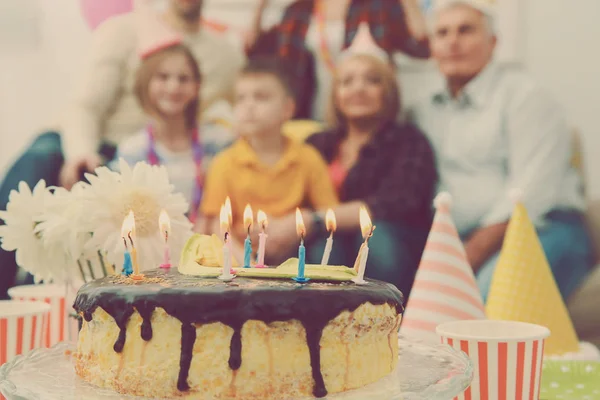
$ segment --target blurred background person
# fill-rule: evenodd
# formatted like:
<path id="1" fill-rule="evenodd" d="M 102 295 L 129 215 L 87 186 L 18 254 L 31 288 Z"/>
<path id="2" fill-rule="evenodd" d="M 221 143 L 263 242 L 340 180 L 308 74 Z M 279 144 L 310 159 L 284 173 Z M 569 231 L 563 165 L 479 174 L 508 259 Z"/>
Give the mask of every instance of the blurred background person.
<path id="1" fill-rule="evenodd" d="M 579 286 L 592 267 L 593 252 L 586 228 L 583 213 L 585 206 L 580 175 L 570 163 L 572 156 L 572 137 L 562 108 L 524 73 L 500 67 L 493 59 L 497 41 L 494 23 L 495 10 L 484 0 L 441 0 L 436 3 L 433 18 L 433 31 L 430 39 L 432 54 L 445 81 L 444 85 L 417 104 L 413 114 L 417 123 L 429 137 L 435 150 L 440 177 L 440 189 L 451 193 L 453 197 L 452 213 L 459 233 L 463 238 L 468 259 L 475 272 L 483 298 L 487 297 L 494 269 L 514 205 L 509 195 L 512 189 L 520 190 L 531 219 L 537 226 L 540 239 L 562 295 L 566 298 Z"/>
<path id="2" fill-rule="evenodd" d="M 297 0 L 286 8 L 280 22 L 268 32 L 262 32 L 262 16 L 270 0 L 260 0 L 247 44 L 251 57 L 253 53 L 278 55 L 287 64 L 292 78 L 296 85 L 298 106 L 296 117 L 324 121 L 329 95 L 332 85 L 332 74 L 340 53 L 352 43 L 361 22 L 365 22 L 370 26 L 371 32 L 376 41 L 390 56 L 398 50 L 412 56 L 426 58 L 429 54 L 425 19 L 416 0 Z"/>
<path id="3" fill-rule="evenodd" d="M 49 186 L 58 185 L 69 188 L 82 177 L 83 173 L 91 171 L 114 158 L 116 145 L 144 127 L 148 118 L 138 103 L 133 92 L 135 74 L 139 64 L 137 49 L 140 31 L 140 15 L 150 12 L 149 5 L 141 0 L 137 11 L 117 16 L 106 21 L 95 31 L 90 50 L 90 59 L 56 131 L 49 131 L 39 135 L 8 171 L 0 187 L 0 209 L 6 208 L 10 191 L 17 188 L 19 181 L 25 181 L 32 187 L 43 178 Z M 232 80 L 244 63 L 244 55 L 225 39 L 205 29 L 201 29 L 200 18 L 202 7 L 202 0 L 168 0 L 166 10 L 155 16 L 167 29 L 182 35 L 183 41 L 203 67 L 205 82 L 201 87 L 202 104 L 206 107 L 222 99 L 230 100 L 232 96 Z M 6 289 L 13 284 L 17 269 L 13 253 L 0 250 L 0 266 L 3 276 L 0 292 L 0 297 L 6 297 Z"/>
<path id="4" fill-rule="evenodd" d="M 358 216 L 360 207 L 367 207 L 377 231 L 369 241 L 369 255 L 366 276 L 393 283 L 408 297 L 431 224 L 431 207 L 437 177 L 432 149 L 424 135 L 413 125 L 396 122 L 401 106 L 397 80 L 386 53 L 371 38 L 367 26 L 363 23 L 352 46 L 343 53 L 334 73 L 334 81 L 330 97 L 331 129 L 310 137 L 307 141 L 316 147 L 328 163 L 330 176 L 338 192 L 341 204 L 334 208 L 338 226 L 335 248 L 329 262 L 335 265 L 353 265 L 357 253 L 364 240 L 361 235 Z M 325 243 L 324 212 L 316 212 L 313 217 L 315 227 L 308 231 L 319 232 L 323 238 L 317 245 L 310 246 L 309 258 L 312 263 L 320 263 Z"/>

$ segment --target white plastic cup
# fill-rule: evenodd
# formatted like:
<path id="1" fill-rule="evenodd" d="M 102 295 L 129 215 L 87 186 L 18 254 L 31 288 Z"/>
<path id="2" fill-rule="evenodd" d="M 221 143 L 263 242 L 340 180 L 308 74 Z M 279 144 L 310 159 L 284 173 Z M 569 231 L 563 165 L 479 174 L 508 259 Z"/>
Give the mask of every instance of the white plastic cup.
<path id="1" fill-rule="evenodd" d="M 454 400 L 537 400 L 539 396 L 542 365 L 545 339 L 550 335 L 549 329 L 543 326 L 520 322 L 492 320 L 470 320 L 444 323 L 437 326 L 436 331 L 443 343 L 466 353 L 474 364 L 474 376 L 471 386 Z"/>
<path id="2" fill-rule="evenodd" d="M 26 353 L 31 350 L 42 346 L 43 331 L 48 322 L 50 309 L 49 305 L 43 302 L 3 300 L 0 303 L 0 365 L 12 360 L 18 355 Z"/>
<path id="3" fill-rule="evenodd" d="M 77 322 L 73 318 L 69 318 L 68 314 L 71 309 L 72 300 L 70 294 L 65 285 L 51 284 L 41 284 L 37 285 L 27 285 L 14 287 L 8 290 L 8 294 L 13 300 L 30 301 L 39 301 L 44 302 L 50 305 L 50 319 L 45 330 L 43 344 L 46 347 L 51 347 L 58 343 L 69 339 L 70 336 L 73 337 L 73 332 L 77 332 Z M 69 294 L 69 298 L 65 297 Z"/>

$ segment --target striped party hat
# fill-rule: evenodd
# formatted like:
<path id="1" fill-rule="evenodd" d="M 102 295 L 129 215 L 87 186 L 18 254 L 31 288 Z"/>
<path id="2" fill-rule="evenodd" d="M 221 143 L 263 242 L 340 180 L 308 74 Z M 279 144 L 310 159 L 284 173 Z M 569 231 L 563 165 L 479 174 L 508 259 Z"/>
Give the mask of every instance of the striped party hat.
<path id="1" fill-rule="evenodd" d="M 473 272 L 467 260 L 465 251 L 450 214 L 451 196 L 447 193 L 440 193 L 435 200 L 436 213 L 404 315 L 400 331 L 402 335 L 428 341 L 440 342 L 435 330 L 438 324 L 455 320 L 485 319 L 485 312 L 480 292 L 477 286 Z"/>

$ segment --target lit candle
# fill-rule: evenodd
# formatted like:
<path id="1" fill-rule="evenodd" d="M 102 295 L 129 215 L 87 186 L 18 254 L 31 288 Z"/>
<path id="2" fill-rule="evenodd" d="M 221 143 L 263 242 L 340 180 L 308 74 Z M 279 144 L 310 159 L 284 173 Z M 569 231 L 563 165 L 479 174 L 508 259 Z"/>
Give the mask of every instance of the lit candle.
<path id="1" fill-rule="evenodd" d="M 228 227 L 229 230 L 232 226 L 232 208 L 231 201 L 229 196 L 227 196 L 225 202 L 225 211 L 227 215 Z M 231 241 L 228 237 L 227 243 L 231 257 L 233 257 L 232 239 Z M 233 274 L 233 268 L 231 271 L 232 271 Z"/>
<path id="2" fill-rule="evenodd" d="M 171 227 L 170 223 L 170 219 L 166 211 L 162 210 L 159 217 L 159 229 L 161 234 L 164 238 L 164 250 L 163 263 L 159 267 L 167 269 L 171 268 L 170 255 L 170 251 L 169 247 L 168 240 L 170 233 Z"/>
<path id="3" fill-rule="evenodd" d="M 135 218 L 134 214 L 131 209 L 129 213 L 123 223 L 124 232 L 126 232 L 129 243 L 131 247 L 131 260 L 133 268 L 133 274 L 130 276 L 134 279 L 138 280 L 143 278 L 143 274 L 140 274 L 139 265 L 137 257 L 137 250 L 135 246 L 136 235 L 135 222 Z"/>
<path id="4" fill-rule="evenodd" d="M 260 209 L 257 214 L 257 221 L 261 228 L 259 235 L 258 253 L 257 260 L 257 265 L 254 267 L 261 268 L 265 268 L 264 261 L 265 254 L 266 240 L 268 236 L 266 231 L 268 224 L 267 217 L 265 213 Z"/>
<path id="5" fill-rule="evenodd" d="M 225 211 L 227 212 L 227 216 L 228 220 L 227 219 L 228 225 L 230 228 L 232 225 L 232 208 L 231 201 L 229 196 L 227 196 L 225 202 Z"/>
<path id="6" fill-rule="evenodd" d="M 129 249 L 127 246 L 127 235 L 126 233 L 124 237 L 123 235 L 123 242 L 125 245 L 125 253 L 123 256 L 123 269 L 121 272 L 122 275 L 129 276 L 133 271 L 132 267 L 131 266 L 131 254 L 129 254 Z M 83 276 L 83 269 L 81 272 Z"/>
<path id="7" fill-rule="evenodd" d="M 226 206 L 222 206 L 220 212 L 220 223 L 221 231 L 223 235 L 224 239 L 223 252 L 223 268 L 222 273 L 218 278 L 225 281 L 230 281 L 235 277 L 232 273 L 232 267 L 231 250 L 229 236 L 229 221 L 230 219 L 228 210 Z"/>
<path id="8" fill-rule="evenodd" d="M 250 234 L 253 222 L 253 213 L 251 208 L 249 204 L 245 208 L 243 216 L 244 226 L 247 230 L 247 236 L 244 243 L 244 268 L 250 268 L 252 251 L 252 244 Z"/>
<path id="9" fill-rule="evenodd" d="M 357 273 L 357 277 L 354 278 L 353 281 L 358 284 L 365 284 L 366 282 L 364 278 L 369 250 L 368 243 L 369 238 L 373 235 L 373 232 L 375 228 L 372 224 L 370 217 L 365 207 L 361 207 L 359 214 L 360 223 L 362 235 L 365 240 L 361 247 L 355 264 L 358 268 Z"/>
<path id="10" fill-rule="evenodd" d="M 297 276 L 293 278 L 296 282 L 303 283 L 307 282 L 311 279 L 305 277 L 305 255 L 304 238 L 306 234 L 306 229 L 303 220 L 301 212 L 297 207 L 296 212 L 296 223 L 297 233 L 300 237 L 300 243 L 298 251 L 298 272 Z"/>
<path id="11" fill-rule="evenodd" d="M 125 249 L 123 266 L 122 271 L 122 275 L 128 276 L 132 274 L 133 270 L 132 269 L 131 257 L 127 243 L 127 240 L 129 237 L 130 222 L 127 216 L 123 222 L 121 231 L 121 235 L 124 243 Z"/>
<path id="12" fill-rule="evenodd" d="M 326 225 L 327 229 L 330 234 L 326 241 L 326 245 L 322 259 L 321 264 L 324 265 L 328 265 L 330 256 L 332 250 L 333 242 L 333 234 L 336 229 L 336 220 L 335 215 L 332 209 L 328 209 L 326 213 Z"/>

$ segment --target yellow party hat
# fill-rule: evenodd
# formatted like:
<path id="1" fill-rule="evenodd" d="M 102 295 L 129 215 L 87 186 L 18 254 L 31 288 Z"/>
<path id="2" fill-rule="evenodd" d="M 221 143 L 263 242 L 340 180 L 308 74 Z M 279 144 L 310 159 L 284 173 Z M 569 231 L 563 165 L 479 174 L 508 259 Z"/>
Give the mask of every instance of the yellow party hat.
<path id="1" fill-rule="evenodd" d="M 545 355 L 558 355 L 579 351 L 579 341 L 566 307 L 558 288 L 534 227 L 520 198 L 516 198 L 514 211 L 508 226 L 500 256 L 493 276 L 486 307 L 488 319 L 511 320 L 532 323 L 548 327 L 552 333 L 545 343 Z"/>

